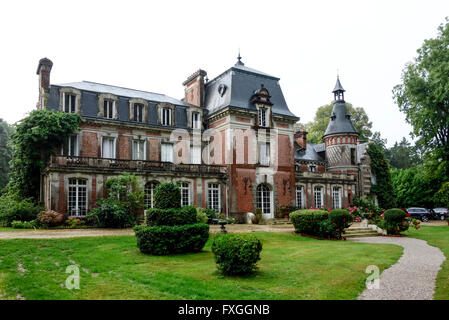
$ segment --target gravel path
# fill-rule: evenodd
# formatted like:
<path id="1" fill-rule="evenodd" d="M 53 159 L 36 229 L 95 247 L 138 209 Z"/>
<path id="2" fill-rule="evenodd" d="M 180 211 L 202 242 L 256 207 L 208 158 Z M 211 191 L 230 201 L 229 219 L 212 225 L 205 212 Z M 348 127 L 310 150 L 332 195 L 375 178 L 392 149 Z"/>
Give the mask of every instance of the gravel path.
<path id="1" fill-rule="evenodd" d="M 61 229 L 39 230 L 28 230 L 14 231 L 0 232 L 0 239 L 51 239 L 64 238 L 87 237 L 114 236 L 134 235 L 134 231 L 131 229 L 101 229 L 91 228 L 89 229 Z M 293 233 L 294 229 L 292 225 L 281 225 L 277 226 L 267 225 L 251 225 L 235 224 L 226 226 L 226 230 L 230 233 L 236 233 L 259 232 L 263 231 L 268 232 L 278 232 Z M 220 225 L 210 225 L 210 233 L 220 233 Z"/>
<path id="2" fill-rule="evenodd" d="M 428 245 L 426 241 L 407 237 L 367 237 L 365 238 L 358 238 L 348 239 L 348 241 L 364 242 L 369 243 L 377 243 L 394 244 L 402 246 L 404 250 L 403 254 L 397 263 L 385 270 L 380 276 L 380 289 L 367 289 L 357 298 L 360 300 L 432 300 L 434 293 L 436 277 L 441 265 L 446 258 L 439 248 Z"/>

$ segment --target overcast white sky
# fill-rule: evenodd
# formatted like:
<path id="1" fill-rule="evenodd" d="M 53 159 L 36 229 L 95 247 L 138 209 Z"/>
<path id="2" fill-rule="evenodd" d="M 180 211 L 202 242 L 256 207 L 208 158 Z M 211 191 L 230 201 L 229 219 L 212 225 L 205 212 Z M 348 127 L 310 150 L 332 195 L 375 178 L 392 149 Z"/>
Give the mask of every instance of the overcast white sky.
<path id="1" fill-rule="evenodd" d="M 87 80 L 161 93 L 177 98 L 183 98 L 182 82 L 198 68 L 207 70 L 210 80 L 234 64 L 240 46 L 245 65 L 281 78 L 280 83 L 289 107 L 304 123 L 312 120 L 318 107 L 331 101 L 337 70 L 346 93 L 345 100 L 365 109 L 373 123 L 373 131 L 380 131 L 390 146 L 404 136 L 408 137 L 411 128 L 392 100 L 392 87 L 400 82 L 401 71 L 405 63 L 412 60 L 424 39 L 436 36 L 438 27 L 449 14 L 449 0 L 405 1 L 261 1 L 198 1 L 194 0 L 184 1 L 40 1 L 2 1 L 0 5 L 0 60 L 2 64 L 0 78 L 0 117 L 11 123 L 19 120 L 35 107 L 38 95 L 36 68 L 39 58 L 48 57 L 54 62 L 51 78 L 52 84 Z"/>

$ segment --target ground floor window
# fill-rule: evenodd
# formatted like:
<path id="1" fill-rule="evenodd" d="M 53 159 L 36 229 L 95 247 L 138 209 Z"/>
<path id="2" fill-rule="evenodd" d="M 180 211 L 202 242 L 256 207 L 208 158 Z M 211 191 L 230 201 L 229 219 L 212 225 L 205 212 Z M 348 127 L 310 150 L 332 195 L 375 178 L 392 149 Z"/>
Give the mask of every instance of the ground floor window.
<path id="1" fill-rule="evenodd" d="M 158 182 L 149 182 L 145 184 L 144 192 L 145 194 L 144 202 L 145 208 L 146 209 L 154 208 L 154 191 L 158 184 Z"/>
<path id="2" fill-rule="evenodd" d="M 82 179 L 71 178 L 69 181 L 68 207 L 68 212 L 69 216 L 74 216 L 79 217 L 86 216 L 87 212 L 87 180 Z"/>
<path id="3" fill-rule="evenodd" d="M 296 189 L 296 207 L 301 209 L 305 207 L 304 191 L 304 187 L 302 186 L 297 186 Z"/>
<path id="4" fill-rule="evenodd" d="M 182 182 L 184 183 L 180 183 L 181 195 L 181 206 L 186 206 L 190 205 L 190 190 L 189 183 Z"/>
<path id="5" fill-rule="evenodd" d="M 324 207 L 324 202 L 323 195 L 324 197 L 323 187 L 319 186 L 315 186 L 317 187 L 314 187 L 314 192 L 315 206 L 316 208 L 320 208 Z"/>
<path id="6" fill-rule="evenodd" d="M 209 183 L 208 186 L 208 208 L 216 210 L 218 212 L 220 212 L 220 206 L 221 208 L 220 201 L 220 185 L 217 183 Z"/>
<path id="7" fill-rule="evenodd" d="M 256 207 L 261 209 L 264 215 L 265 214 L 271 214 L 271 192 L 268 186 L 266 185 L 262 184 L 257 187 L 256 194 Z"/>
<path id="8" fill-rule="evenodd" d="M 339 187 L 333 187 L 332 192 L 333 204 L 333 208 L 336 209 L 341 209 L 341 188 Z"/>

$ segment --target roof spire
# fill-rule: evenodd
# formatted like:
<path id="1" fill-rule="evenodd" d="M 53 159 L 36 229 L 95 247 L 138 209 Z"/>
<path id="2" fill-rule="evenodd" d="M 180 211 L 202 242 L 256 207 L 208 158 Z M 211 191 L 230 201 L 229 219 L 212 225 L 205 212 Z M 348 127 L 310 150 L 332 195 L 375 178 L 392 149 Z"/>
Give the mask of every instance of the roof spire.
<path id="1" fill-rule="evenodd" d="M 241 60 L 242 58 L 240 54 L 240 49 L 239 47 L 238 55 L 237 59 L 239 60 L 236 62 L 236 65 L 244 65 L 244 64 Z"/>
<path id="2" fill-rule="evenodd" d="M 332 91 L 334 94 L 334 100 L 337 101 L 344 101 L 344 94 L 345 90 L 343 88 L 340 82 L 339 76 L 337 73 L 337 80 L 333 91 Z"/>

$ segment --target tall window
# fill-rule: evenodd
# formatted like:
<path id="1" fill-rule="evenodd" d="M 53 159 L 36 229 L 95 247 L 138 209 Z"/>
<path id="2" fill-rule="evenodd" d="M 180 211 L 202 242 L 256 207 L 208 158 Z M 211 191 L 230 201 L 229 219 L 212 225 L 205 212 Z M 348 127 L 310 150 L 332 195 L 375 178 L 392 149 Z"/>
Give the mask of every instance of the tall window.
<path id="1" fill-rule="evenodd" d="M 351 149 L 350 153 L 351 151 L 351 165 L 355 165 L 356 163 L 356 152 L 355 148 L 351 148 L 350 151 Z"/>
<path id="2" fill-rule="evenodd" d="M 160 109 L 161 115 L 161 124 L 165 126 L 170 126 L 172 122 L 171 119 L 172 114 L 171 113 L 171 109 L 167 108 L 162 108 Z"/>
<path id="3" fill-rule="evenodd" d="M 265 214 L 270 214 L 271 212 L 271 192 L 268 186 L 264 185 L 265 184 L 261 184 L 257 187 L 256 194 L 256 207 L 261 209 L 264 215 Z"/>
<path id="4" fill-rule="evenodd" d="M 208 208 L 216 210 L 218 212 L 220 212 L 220 206 L 221 208 L 220 201 L 220 195 L 219 190 L 220 192 L 220 187 L 218 183 L 209 183 L 208 186 Z"/>
<path id="5" fill-rule="evenodd" d="M 165 143 L 161 144 L 161 161 L 168 162 L 173 162 L 173 144 L 172 144 Z"/>
<path id="6" fill-rule="evenodd" d="M 263 127 L 267 127 L 267 110 L 264 108 L 260 107 L 258 111 L 258 114 L 259 126 Z"/>
<path id="7" fill-rule="evenodd" d="M 146 209 L 154 208 L 154 193 L 155 189 L 159 183 L 157 182 L 149 182 L 145 184 L 144 192 L 145 194 L 144 202 L 145 208 Z"/>
<path id="8" fill-rule="evenodd" d="M 336 209 L 341 209 L 341 188 L 339 187 L 333 187 L 332 190 L 333 208 Z"/>
<path id="9" fill-rule="evenodd" d="M 62 154 L 68 156 L 79 156 L 78 139 L 78 135 L 73 135 L 68 138 L 67 139 L 65 144 L 63 145 Z"/>
<path id="10" fill-rule="evenodd" d="M 114 116 L 113 113 L 114 107 L 114 103 L 116 103 L 112 100 L 107 100 L 105 99 L 103 103 L 103 116 L 106 118 L 110 118 L 111 120 Z"/>
<path id="11" fill-rule="evenodd" d="M 305 206 L 304 189 L 304 187 L 302 186 L 296 186 L 296 207 L 299 208 L 304 208 Z"/>
<path id="12" fill-rule="evenodd" d="M 270 165 L 270 145 L 267 143 L 259 143 L 259 163 L 262 165 L 266 165 L 266 166 Z"/>
<path id="13" fill-rule="evenodd" d="M 181 206 L 186 206 L 190 205 L 190 192 L 189 183 L 182 182 L 184 183 L 180 183 L 181 195 Z"/>
<path id="14" fill-rule="evenodd" d="M 132 159 L 135 160 L 145 160 L 145 141 L 143 140 L 133 140 L 132 143 Z"/>
<path id="15" fill-rule="evenodd" d="M 192 146 L 191 149 L 191 163 L 194 164 L 201 164 L 201 146 Z"/>
<path id="16" fill-rule="evenodd" d="M 111 137 L 103 137 L 102 144 L 102 158 L 114 158 L 116 157 L 115 148 L 115 138 Z"/>
<path id="17" fill-rule="evenodd" d="M 315 188 L 314 186 L 314 192 L 315 206 L 316 208 L 320 208 L 324 207 L 323 189 L 324 188 L 320 186 L 316 186 Z"/>
<path id="18" fill-rule="evenodd" d="M 71 178 L 73 179 L 69 179 L 69 183 L 68 206 L 68 212 L 69 216 L 75 216 L 79 217 L 82 216 L 86 216 L 87 210 L 87 180 L 81 179 Z"/>
<path id="19" fill-rule="evenodd" d="M 192 115 L 192 128 L 195 129 L 201 129 L 200 113 L 198 112 L 193 112 Z"/>
<path id="20" fill-rule="evenodd" d="M 68 93 L 63 93 L 63 111 L 67 113 L 75 113 L 76 111 L 76 97 L 74 94 Z"/>
<path id="21" fill-rule="evenodd" d="M 141 104 L 136 104 L 138 103 L 134 104 L 134 121 L 141 122 L 143 122 L 143 116 L 144 106 Z"/>

